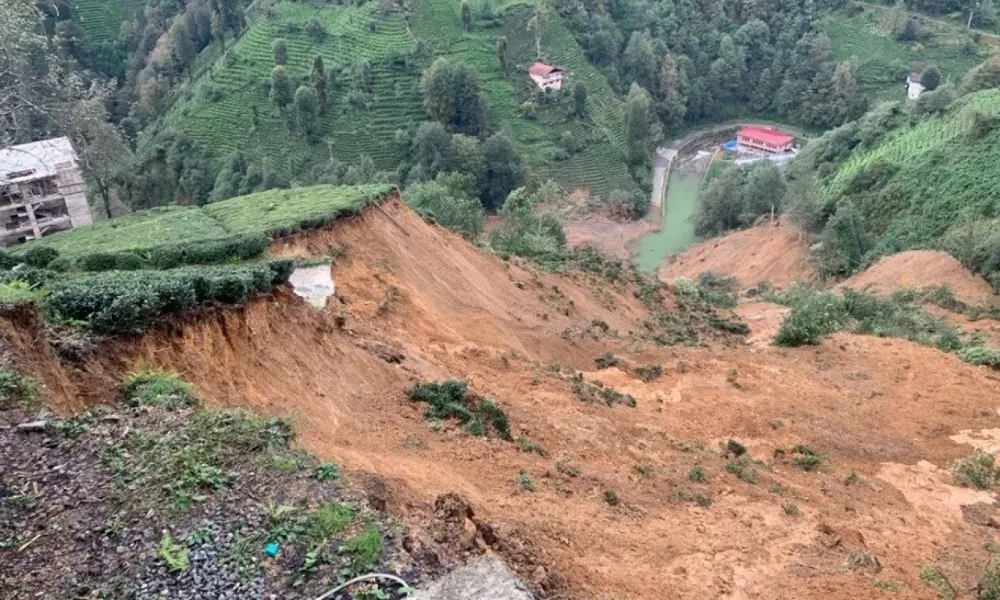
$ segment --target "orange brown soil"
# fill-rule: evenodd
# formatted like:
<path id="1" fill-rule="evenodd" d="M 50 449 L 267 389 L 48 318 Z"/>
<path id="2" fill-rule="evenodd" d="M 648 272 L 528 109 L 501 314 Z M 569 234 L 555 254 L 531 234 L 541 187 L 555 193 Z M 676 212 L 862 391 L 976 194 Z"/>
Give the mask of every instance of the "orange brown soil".
<path id="1" fill-rule="evenodd" d="M 815 271 L 810 263 L 808 242 L 796 227 L 786 223 L 777 226 L 766 224 L 738 231 L 693 245 L 684 252 L 673 257 L 658 272 L 660 278 L 666 282 L 681 277 L 692 278 L 705 271 L 711 271 L 721 275 L 735 277 L 742 285 L 747 286 L 766 281 L 776 286 L 784 286 L 799 280 L 808 280 L 815 277 Z"/>
<path id="2" fill-rule="evenodd" d="M 938 566 L 958 591 L 973 589 L 988 557 L 982 543 L 996 540 L 996 508 L 991 494 L 954 487 L 947 466 L 972 448 L 949 438 L 965 430 L 969 439 L 1000 426 L 997 373 L 961 363 L 956 357 L 903 341 L 838 334 L 815 348 L 779 349 L 765 344 L 664 348 L 625 339 L 647 313 L 635 298 L 579 276 L 544 275 L 515 261 L 504 262 L 421 220 L 395 201 L 363 215 L 273 246 L 277 253 L 291 257 L 345 243 L 348 251 L 333 267 L 338 299 L 319 312 L 285 290 L 236 310 L 207 313 L 111 348 L 122 357 L 73 366 L 61 365 L 13 320 L 4 330 L 24 368 L 42 378 L 65 410 L 96 400 L 78 395 L 82 384 L 111 393 L 114 371 L 145 361 L 182 372 L 214 406 L 245 406 L 294 420 L 303 446 L 344 465 L 360 479 L 377 475 L 389 488 L 389 508 L 407 522 L 419 523 L 438 494 L 457 491 L 504 537 L 521 540 L 544 567 L 520 572 L 542 588 L 563 576 L 567 584 L 559 598 L 825 598 L 937 598 L 918 578 L 922 566 Z M 473 391 L 494 397 L 507 412 L 515 432 L 544 446 L 549 456 L 519 452 L 515 444 L 470 436 L 451 425 L 434 432 L 405 392 L 416 381 L 467 378 Z M 567 377 L 546 366 L 553 364 L 636 396 L 637 407 L 590 405 L 576 398 Z M 743 483 L 726 471 L 721 445 L 731 438 L 742 441 L 761 462 L 758 484 Z M 806 473 L 774 453 L 803 443 L 825 456 L 820 470 Z M 741 306 L 754 335 L 766 335 L 776 318 L 773 305 Z M 633 376 L 631 366 L 661 363 L 664 374 L 648 384 Z M 593 359 L 609 350 L 626 361 L 623 367 L 597 371 Z M 593 337 L 582 334 L 594 319 L 606 321 L 611 331 Z M 561 473 L 554 465 L 563 456 L 581 469 L 577 477 Z M 537 492 L 525 492 L 515 483 L 522 470 L 535 482 Z M 687 473 L 697 465 L 708 473 L 708 483 L 689 482 Z M 406 356 L 398 365 L 380 359 L 391 346 Z M 878 556 L 879 566 L 853 566 L 865 552 Z M 899 585 L 895 593 L 874 588 L 874 579 Z M 616 491 L 622 504 L 610 507 L 604 492 Z M 708 507 L 690 501 L 695 493 L 712 500 Z M 517 544 L 510 545 L 506 556 L 517 563 Z M 853 486 L 843 482 L 852 471 L 861 477 Z M 802 514 L 785 514 L 793 503 Z"/>
<path id="3" fill-rule="evenodd" d="M 593 246 L 605 253 L 623 259 L 631 259 L 631 254 L 628 248 L 637 239 L 656 228 L 656 224 L 649 220 L 643 219 L 636 221 L 617 221 L 597 213 L 593 213 L 585 216 L 573 218 L 567 221 L 564 226 L 568 247 L 573 248 L 580 246 Z"/>
<path id="4" fill-rule="evenodd" d="M 882 258 L 862 272 L 840 283 L 838 288 L 868 289 L 876 293 L 889 294 L 900 289 L 922 289 L 935 286 L 947 286 L 956 297 L 965 302 L 976 305 L 992 301 L 993 297 L 992 291 L 988 283 L 968 270 L 956 259 L 944 252 L 925 250 L 914 250 L 900 253 Z"/>

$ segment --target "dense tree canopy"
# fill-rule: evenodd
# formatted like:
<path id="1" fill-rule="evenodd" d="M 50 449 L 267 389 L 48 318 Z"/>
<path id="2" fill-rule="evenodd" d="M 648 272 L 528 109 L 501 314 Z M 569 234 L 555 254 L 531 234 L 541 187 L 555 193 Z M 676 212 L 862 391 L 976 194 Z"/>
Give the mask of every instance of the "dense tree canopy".
<path id="1" fill-rule="evenodd" d="M 430 117 L 447 126 L 455 132 L 476 135 L 483 133 L 487 124 L 487 105 L 485 97 L 480 93 L 477 72 L 468 65 L 453 63 L 446 59 L 439 58 L 425 71 L 421 80 L 425 109 Z"/>

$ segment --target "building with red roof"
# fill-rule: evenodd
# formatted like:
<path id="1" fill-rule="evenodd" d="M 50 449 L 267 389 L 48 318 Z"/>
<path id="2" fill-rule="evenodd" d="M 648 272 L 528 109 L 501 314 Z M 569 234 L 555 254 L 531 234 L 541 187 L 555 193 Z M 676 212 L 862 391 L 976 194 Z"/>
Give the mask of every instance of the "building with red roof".
<path id="1" fill-rule="evenodd" d="M 739 145 L 744 148 L 758 150 L 770 153 L 778 153 L 790 151 L 794 140 L 793 136 L 781 132 L 772 128 L 760 126 L 750 126 L 740 129 L 737 133 L 737 140 Z"/>
<path id="2" fill-rule="evenodd" d="M 528 72 L 530 78 L 534 81 L 538 88 L 544 91 L 549 89 L 560 90 L 563 84 L 564 78 L 564 71 L 557 67 L 540 62 L 535 62 L 529 67 Z"/>

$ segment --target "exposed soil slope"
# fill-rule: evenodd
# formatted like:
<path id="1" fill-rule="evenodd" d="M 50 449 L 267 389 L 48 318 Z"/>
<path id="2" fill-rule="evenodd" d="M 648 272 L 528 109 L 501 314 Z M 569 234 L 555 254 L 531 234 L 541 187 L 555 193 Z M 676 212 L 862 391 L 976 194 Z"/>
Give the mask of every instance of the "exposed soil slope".
<path id="1" fill-rule="evenodd" d="M 956 357 L 901 341 L 838 334 L 818 347 L 784 350 L 765 345 L 663 348 L 627 338 L 647 314 L 636 298 L 580 276 L 541 275 L 517 262 L 503 262 L 420 220 L 397 202 L 274 248 L 289 257 L 345 243 L 347 251 L 333 268 L 338 300 L 319 312 L 287 292 L 237 310 L 217 312 L 114 348 L 134 365 L 143 360 L 182 372 L 212 404 L 251 408 L 293 418 L 305 447 L 354 471 L 374 473 L 386 484 L 389 506 L 406 521 L 425 518 L 436 495 L 454 491 L 466 497 L 506 544 L 505 554 L 533 584 L 563 597 L 662 599 L 667 589 L 671 598 L 866 598 L 879 596 L 874 579 L 898 586 L 897 598 L 935 598 L 918 577 L 923 566 L 937 565 L 959 591 L 974 588 L 988 557 L 982 542 L 993 538 L 997 512 L 991 494 L 954 487 L 946 468 L 972 449 L 948 436 L 999 427 L 996 373 L 960 363 Z M 466 378 L 475 392 L 494 397 L 509 415 L 514 434 L 541 444 L 547 456 L 519 451 L 517 444 L 470 436 L 448 422 L 432 429 L 405 392 L 415 381 Z M 575 395 L 569 373 L 577 372 L 636 398 L 637 407 L 584 403 Z M 77 407 L 71 384 L 87 366 L 50 375 L 52 359 L 25 340 L 25 358 L 50 365 L 38 371 L 65 407 Z M 804 444 L 824 456 L 818 470 L 808 472 L 792 465 L 794 445 Z M 742 441 L 761 465 L 730 465 L 723 446 L 731 438 Z M 596 371 L 593 360 L 608 351 L 622 358 L 621 366 Z M 637 378 L 635 366 L 662 364 L 663 374 L 649 382 Z M 528 492 L 517 481 L 523 471 L 538 491 Z M 706 482 L 689 480 L 696 465 L 704 469 Z M 805 272 L 792 265 L 771 275 Z M 605 321 L 610 331 L 601 334 L 594 321 Z M 748 236 L 773 237 L 752 229 Z"/>
<path id="2" fill-rule="evenodd" d="M 766 224 L 731 233 L 696 244 L 684 252 L 671 258 L 669 263 L 658 270 L 661 280 L 670 281 L 679 277 L 695 277 L 701 272 L 712 271 L 718 274 L 735 277 L 742 285 L 752 285 L 766 280 L 774 285 L 783 286 L 798 280 L 810 279 L 816 275 L 809 261 L 809 249 L 803 237 L 797 229 L 787 223 L 777 226 Z"/>
<path id="3" fill-rule="evenodd" d="M 993 293 L 988 283 L 962 266 L 958 260 L 944 252 L 925 250 L 912 250 L 903 252 L 880 259 L 865 270 L 839 284 L 838 288 L 867 289 L 875 293 L 888 294 L 900 289 L 919 289 L 942 285 L 947 286 L 958 299 L 971 304 L 982 304 L 992 299 Z"/>

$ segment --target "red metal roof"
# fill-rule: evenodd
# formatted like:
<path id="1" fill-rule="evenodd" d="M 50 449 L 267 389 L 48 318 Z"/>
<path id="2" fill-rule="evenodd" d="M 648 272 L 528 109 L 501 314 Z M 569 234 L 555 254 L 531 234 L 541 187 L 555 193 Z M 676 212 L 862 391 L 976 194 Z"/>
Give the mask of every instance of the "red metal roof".
<path id="1" fill-rule="evenodd" d="M 529 74 L 544 77 L 549 75 L 554 72 L 561 72 L 562 70 L 556 67 L 539 62 L 536 62 L 529 67 Z"/>
<path id="2" fill-rule="evenodd" d="M 764 127 L 750 126 L 739 130 L 736 135 L 753 139 L 757 141 L 768 143 L 780 147 L 794 140 L 793 136 L 782 133 L 774 129 Z"/>

